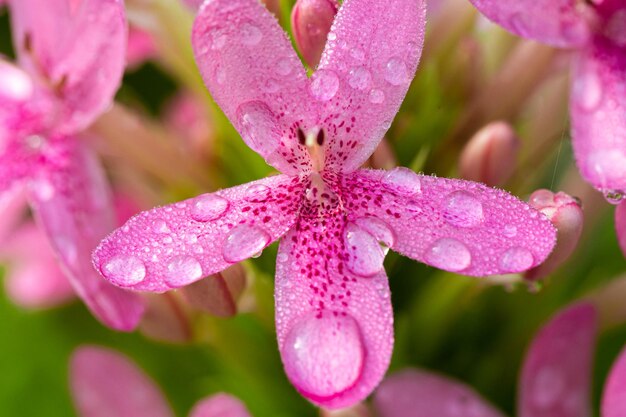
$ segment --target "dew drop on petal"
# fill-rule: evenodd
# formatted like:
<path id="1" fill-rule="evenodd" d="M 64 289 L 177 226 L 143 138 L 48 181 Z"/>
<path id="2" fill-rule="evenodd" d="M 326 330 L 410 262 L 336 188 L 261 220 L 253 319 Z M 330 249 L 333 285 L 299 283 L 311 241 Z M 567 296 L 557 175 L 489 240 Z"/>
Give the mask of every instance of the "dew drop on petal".
<path id="1" fill-rule="evenodd" d="M 234 263 L 244 260 L 258 254 L 270 243 L 271 239 L 270 235 L 264 230 L 259 227 L 245 224 L 242 224 L 235 227 L 230 233 L 224 244 L 222 253 L 224 258 L 227 262 Z"/>
<path id="2" fill-rule="evenodd" d="M 527 249 L 519 247 L 513 247 L 503 253 L 500 259 L 500 267 L 502 272 L 511 273 L 524 271 L 532 267 L 534 263 L 534 258 L 531 252 Z"/>
<path id="3" fill-rule="evenodd" d="M 167 265 L 167 270 L 165 278 L 165 281 L 167 285 L 173 288 L 181 287 L 197 280 L 202 277 L 202 269 L 200 264 L 197 259 L 189 256 L 176 256 L 169 261 Z"/>
<path id="4" fill-rule="evenodd" d="M 426 261 L 435 267 L 450 271 L 460 271 L 465 269 L 470 266 L 471 260 L 471 255 L 468 248 L 464 244 L 457 240 L 452 238 L 441 238 L 434 243 L 428 250 L 426 254 Z"/>
<path id="5" fill-rule="evenodd" d="M 378 89 L 372 89 L 369 94 L 369 101 L 373 104 L 380 104 L 384 102 L 385 96 L 383 91 Z"/>
<path id="6" fill-rule="evenodd" d="M 617 190 L 604 190 L 603 192 L 604 198 L 605 196 L 606 201 L 613 205 L 617 205 L 621 203 L 626 197 L 625 193 L 623 191 Z"/>
<path id="7" fill-rule="evenodd" d="M 531 394 L 531 399 L 534 405 L 540 409 L 547 409 L 552 407 L 559 401 L 561 400 L 566 388 L 566 382 L 563 376 L 559 370 L 549 366 L 547 366 L 539 370 L 532 383 Z"/>
<path id="8" fill-rule="evenodd" d="M 514 225 L 510 225 L 510 224 L 504 226 L 503 233 L 505 237 L 512 238 L 516 236 L 518 231 L 516 226 Z"/>
<path id="9" fill-rule="evenodd" d="M 144 263 L 139 259 L 131 255 L 119 255 L 113 257 L 105 262 L 101 268 L 102 275 L 116 284 L 125 287 L 136 285 L 145 279 L 146 273 L 146 269 Z"/>
<path id="10" fill-rule="evenodd" d="M 402 167 L 398 167 L 388 172 L 383 179 L 384 184 L 397 191 L 403 194 L 410 195 L 421 193 L 421 182 L 418 174 L 408 168 Z"/>
<path id="11" fill-rule="evenodd" d="M 292 66 L 290 61 L 288 59 L 284 58 L 283 57 L 276 65 L 276 72 L 281 76 L 286 76 L 290 74 L 292 70 Z"/>
<path id="12" fill-rule="evenodd" d="M 344 242 L 348 258 L 346 262 L 347 268 L 356 275 L 364 277 L 369 277 L 375 275 L 383 269 L 383 263 L 385 254 L 375 237 L 354 223 L 348 223 L 344 231 Z"/>
<path id="13" fill-rule="evenodd" d="M 596 149 L 587 156 L 587 164 L 589 169 L 593 171 L 597 181 L 603 184 L 611 184 L 618 183 L 623 184 L 624 178 L 626 178 L 626 152 L 619 149 Z M 613 187 L 605 187 L 609 188 Z"/>
<path id="14" fill-rule="evenodd" d="M 190 214 L 193 220 L 201 222 L 205 222 L 215 220 L 221 217 L 227 210 L 229 206 L 228 200 L 215 194 L 203 194 L 194 199 L 191 207 Z"/>
<path id="15" fill-rule="evenodd" d="M 270 192 L 270 188 L 265 185 L 261 184 L 253 184 L 246 189 L 246 194 L 245 199 L 249 201 L 265 201 L 269 196 Z"/>
<path id="16" fill-rule="evenodd" d="M 244 45 L 249 46 L 253 46 L 258 44 L 261 40 L 263 35 L 259 28 L 249 23 L 245 23 L 241 26 L 240 31 L 241 41 Z"/>
<path id="17" fill-rule="evenodd" d="M 299 320 L 291 329 L 284 341 L 283 349 L 283 358 L 285 370 L 293 384 L 301 391 L 316 397 L 326 398 L 341 393 L 355 384 L 361 375 L 365 354 L 361 331 L 356 321 L 349 315 L 342 315 L 334 316 L 328 313 L 318 318 L 314 313 L 310 313 Z"/>
<path id="18" fill-rule="evenodd" d="M 227 36 L 223 29 L 214 28 L 209 34 L 210 44 L 210 48 L 213 50 L 221 50 L 225 45 L 227 40 Z"/>
<path id="19" fill-rule="evenodd" d="M 311 94 L 317 99 L 321 101 L 327 101 L 333 98 L 337 92 L 339 87 L 339 78 L 332 70 L 317 70 L 311 78 L 310 87 Z"/>
<path id="20" fill-rule="evenodd" d="M 475 227 L 483 223 L 484 219 L 483 205 L 479 200 L 470 193 L 465 191 L 457 191 L 448 195 L 445 200 L 443 211 L 443 216 L 446 221 L 453 226 L 465 228 L 470 228 Z"/>
<path id="21" fill-rule="evenodd" d="M 279 130 L 276 123 L 276 118 L 270 108 L 262 101 L 255 100 L 247 102 L 239 106 L 237 110 L 237 119 L 239 131 L 244 139 L 251 148 L 262 156 L 266 157 L 274 152 L 278 146 L 279 142 L 277 138 Z"/>
<path id="22" fill-rule="evenodd" d="M 384 77 L 386 81 L 393 85 L 398 86 L 406 83 L 409 79 L 408 70 L 405 62 L 401 58 L 394 57 L 389 60 L 385 66 Z"/>
<path id="23" fill-rule="evenodd" d="M 349 85 L 353 88 L 359 90 L 366 90 L 371 85 L 372 77 L 370 72 L 364 67 L 357 67 L 350 70 L 348 78 Z"/>
<path id="24" fill-rule="evenodd" d="M 367 216 L 369 217 L 365 217 L 359 218 L 354 221 L 358 226 L 376 238 L 376 240 L 384 245 L 389 248 L 393 246 L 395 242 L 395 235 L 392 229 L 388 224 L 381 220 L 375 217 Z"/>
<path id="25" fill-rule="evenodd" d="M 153 232 L 159 234 L 161 234 L 170 233 L 171 231 L 168 226 L 165 220 L 161 219 L 157 219 L 155 220 L 154 220 L 151 227 Z"/>

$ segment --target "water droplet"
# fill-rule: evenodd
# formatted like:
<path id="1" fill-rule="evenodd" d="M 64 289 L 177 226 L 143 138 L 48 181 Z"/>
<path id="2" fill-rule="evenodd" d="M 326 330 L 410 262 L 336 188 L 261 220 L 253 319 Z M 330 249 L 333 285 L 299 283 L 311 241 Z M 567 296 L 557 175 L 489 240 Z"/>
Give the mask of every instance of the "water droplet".
<path id="1" fill-rule="evenodd" d="M 361 228 L 366 231 L 388 248 L 392 247 L 395 242 L 395 236 L 391 227 L 383 221 L 375 217 L 368 216 L 356 219 L 354 222 Z"/>
<path id="2" fill-rule="evenodd" d="M 370 72 L 364 67 L 357 67 L 350 70 L 348 79 L 349 85 L 353 88 L 359 90 L 365 90 L 371 85 L 372 77 Z"/>
<path id="3" fill-rule="evenodd" d="M 190 212 L 191 218 L 196 221 L 205 222 L 215 220 L 221 217 L 227 210 L 229 206 L 228 200 L 216 194 L 204 194 L 195 198 L 193 201 Z"/>
<path id="4" fill-rule="evenodd" d="M 330 32 L 327 37 L 328 40 L 332 41 L 336 40 L 337 36 L 334 32 Z"/>
<path id="5" fill-rule="evenodd" d="M 426 253 L 426 261 L 430 264 L 438 268 L 454 272 L 466 269 L 471 264 L 471 255 L 468 249 L 464 244 L 453 238 L 441 238 L 434 243 Z"/>
<path id="6" fill-rule="evenodd" d="M 419 194 L 421 190 L 421 182 L 418 174 L 408 168 L 402 167 L 398 167 L 388 172 L 383 179 L 383 183 L 400 193 L 407 195 Z"/>
<path id="7" fill-rule="evenodd" d="M 603 95 L 603 88 L 601 80 L 595 70 L 589 66 L 583 74 L 575 78 L 573 86 L 572 94 L 574 98 L 574 102 L 582 109 L 586 111 L 593 111 L 599 106 L 602 101 Z"/>
<path id="8" fill-rule="evenodd" d="M 310 89 L 312 95 L 317 99 L 321 101 L 327 101 L 333 98 L 337 92 L 339 87 L 339 80 L 336 74 L 330 70 L 317 70 L 311 78 Z"/>
<path id="9" fill-rule="evenodd" d="M 279 253 L 277 256 L 277 262 L 282 263 L 287 262 L 289 258 L 287 254 L 285 253 Z"/>
<path id="10" fill-rule="evenodd" d="M 259 28 L 249 23 L 244 23 L 241 27 L 240 31 L 241 41 L 244 45 L 251 46 L 257 45 L 261 40 L 263 35 Z"/>
<path id="11" fill-rule="evenodd" d="M 354 48 L 350 51 L 350 55 L 355 59 L 359 61 L 363 61 L 365 57 L 365 55 L 364 51 L 358 48 Z"/>
<path id="12" fill-rule="evenodd" d="M 389 60 L 386 65 L 385 70 L 384 77 L 386 81 L 393 85 L 398 86 L 406 83 L 409 79 L 408 70 L 406 65 L 404 61 L 400 58 L 394 57 Z"/>
<path id="13" fill-rule="evenodd" d="M 359 326 L 351 316 L 334 316 L 328 312 L 321 317 L 316 317 L 314 313 L 310 313 L 299 320 L 286 336 L 282 349 L 286 373 L 293 384 L 300 390 L 318 398 L 327 398 L 340 393 L 351 387 L 357 381 L 361 374 L 366 353 Z"/>
<path id="14" fill-rule="evenodd" d="M 503 273 L 510 273 L 525 271 L 534 265 L 534 258 L 531 252 L 527 249 L 519 247 L 514 247 L 507 250 L 500 259 L 500 267 Z"/>
<path id="15" fill-rule="evenodd" d="M 385 255 L 376 238 L 369 233 L 353 223 L 348 223 L 344 232 L 344 241 L 348 257 L 346 265 L 350 271 L 359 276 L 368 277 L 375 275 L 383 269 L 383 263 Z"/>
<path id="16" fill-rule="evenodd" d="M 136 285 L 145 279 L 146 275 L 146 269 L 144 263 L 136 257 L 131 255 L 119 255 L 111 258 L 104 263 L 101 268 L 101 271 L 104 277 L 105 277 L 117 285 L 125 287 Z"/>
<path id="17" fill-rule="evenodd" d="M 237 109 L 237 119 L 240 133 L 248 145 L 263 157 L 267 157 L 275 151 L 278 146 L 280 133 L 276 122 L 276 118 L 270 108 L 264 102 L 258 101 L 251 101 L 243 104 Z"/>
<path id="18" fill-rule="evenodd" d="M 457 227 L 470 228 L 475 227 L 483 223 L 484 219 L 483 205 L 479 200 L 470 193 L 463 191 L 457 191 L 450 194 L 446 197 L 445 204 L 443 211 L 443 218 L 450 224 Z"/>
<path id="19" fill-rule="evenodd" d="M 380 104 L 384 102 L 385 96 L 383 91 L 378 89 L 372 89 L 369 94 L 369 101 L 374 104 Z"/>
<path id="20" fill-rule="evenodd" d="M 611 204 L 616 205 L 620 204 L 626 197 L 625 193 L 623 191 L 617 190 L 605 190 L 604 189 L 603 194 L 607 202 Z"/>
<path id="21" fill-rule="evenodd" d="M 286 58 L 284 58 L 279 61 L 276 66 L 276 72 L 280 75 L 282 76 L 286 76 L 290 74 L 292 70 L 292 66 L 290 60 Z"/>
<path id="22" fill-rule="evenodd" d="M 209 38 L 210 36 L 210 48 L 213 50 L 221 50 L 225 45 L 227 40 L 227 36 L 224 30 L 220 29 L 213 29 L 210 33 Z"/>
<path id="23" fill-rule="evenodd" d="M 532 384 L 531 392 L 531 396 L 533 404 L 540 409 L 547 409 L 557 404 L 561 400 L 562 396 L 565 392 L 566 384 L 564 377 L 559 370 L 550 366 L 546 366 L 538 371 Z"/>
<path id="24" fill-rule="evenodd" d="M 197 259 L 189 256 L 176 256 L 169 261 L 167 267 L 167 271 L 164 279 L 167 285 L 173 288 L 177 288 L 186 285 L 199 279 L 202 277 L 202 268 Z"/>
<path id="25" fill-rule="evenodd" d="M 587 169 L 591 171 L 588 175 L 591 175 L 594 183 L 604 185 L 602 188 L 609 189 L 617 188 L 609 184 L 623 184 L 624 178 L 626 178 L 626 152 L 619 149 L 597 149 L 590 153 L 587 158 Z"/>
<path id="26" fill-rule="evenodd" d="M 271 191 L 269 187 L 263 184 L 253 184 L 246 189 L 246 193 L 245 200 L 250 201 L 258 202 L 267 200 L 269 196 Z"/>
<path id="27" fill-rule="evenodd" d="M 171 231 L 168 226 L 165 220 L 161 219 L 156 219 L 152 224 L 152 231 L 156 233 L 161 234 L 170 233 Z"/>
<path id="28" fill-rule="evenodd" d="M 258 227 L 245 224 L 241 224 L 234 228 L 230 233 L 224 245 L 222 253 L 225 260 L 230 263 L 235 263 L 247 259 L 260 252 L 271 242 L 271 236 L 264 230 Z"/>
<path id="29" fill-rule="evenodd" d="M 505 227 L 504 225 L 503 233 L 505 237 L 511 238 L 515 237 L 517 234 L 517 227 L 514 225 L 506 225 Z"/>
<path id="30" fill-rule="evenodd" d="M 46 141 L 44 137 L 40 135 L 31 135 L 27 136 L 24 140 L 26 145 L 29 149 L 37 151 L 42 149 Z"/>

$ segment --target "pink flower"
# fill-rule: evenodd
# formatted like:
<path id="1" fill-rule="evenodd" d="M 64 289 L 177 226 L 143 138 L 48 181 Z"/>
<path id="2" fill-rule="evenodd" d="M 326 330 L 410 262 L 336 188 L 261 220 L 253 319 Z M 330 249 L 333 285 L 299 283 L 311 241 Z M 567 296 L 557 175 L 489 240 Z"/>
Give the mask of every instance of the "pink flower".
<path id="1" fill-rule="evenodd" d="M 591 415 L 590 391 L 594 350 L 596 339 L 596 311 L 592 305 L 582 303 L 571 306 L 560 312 L 544 326 L 536 336 L 526 355 L 520 377 L 518 407 L 518 417 L 582 417 Z M 490 405 L 473 390 L 461 383 L 445 377 L 424 371 L 407 370 L 385 379 L 377 391 L 373 403 L 381 417 L 404 417 L 410 408 L 412 417 L 450 417 L 454 416 L 499 417 L 504 416 Z M 607 380 L 603 397 L 602 417 L 622 417 L 626 411 L 625 391 L 626 387 L 626 349 L 613 367 Z"/>
<path id="2" fill-rule="evenodd" d="M 90 262 L 90 253 L 100 239 L 113 229 L 116 223 L 109 190 L 102 170 L 93 153 L 85 144 L 86 138 L 80 132 L 109 106 L 123 73 L 126 30 L 123 6 L 120 0 L 86 0 L 79 2 L 65 0 L 10 0 L 13 37 L 21 69 L 0 59 L 0 141 L 3 150 L 0 156 L 0 190 L 4 191 L 18 184 L 26 188 L 29 201 L 38 222 L 46 233 L 74 289 L 98 319 L 108 326 L 121 330 L 131 330 L 136 326 L 143 310 L 143 304 L 138 296 L 118 289 L 101 280 Z"/>
<path id="3" fill-rule="evenodd" d="M 73 354 L 70 361 L 70 386 L 73 399 L 80 416 L 85 417 L 136 417 L 140 416 L 159 417 L 173 417 L 174 414 L 161 391 L 152 380 L 125 356 L 112 350 L 94 346 L 81 346 Z M 242 402 L 227 394 L 219 393 L 198 402 L 190 412 L 189 417 L 250 417 Z"/>
<path id="4" fill-rule="evenodd" d="M 515 34 L 559 47 L 575 48 L 579 50 L 573 71 L 570 104 L 573 144 L 578 166 L 584 178 L 596 188 L 603 192 L 610 202 L 619 202 L 626 194 L 626 3 L 622 0 L 585 1 L 567 0 L 469 0 L 487 17 Z"/>
<path id="5" fill-rule="evenodd" d="M 403 167 L 388 171 L 358 169 L 374 150 L 396 114 L 417 67 L 424 31 L 424 2 L 420 0 L 379 1 L 375 0 L 346 0 L 336 18 L 318 69 L 310 79 L 275 19 L 255 0 L 215 0 L 205 3 L 197 16 L 192 37 L 197 61 L 212 96 L 248 144 L 282 174 L 152 210 L 136 216 L 102 242 L 94 254 L 94 264 L 106 278 L 117 285 L 135 290 L 161 292 L 184 286 L 257 254 L 280 238 L 275 285 L 276 320 L 278 343 L 287 375 L 298 390 L 311 401 L 332 409 L 350 405 L 366 397 L 382 379 L 389 363 L 393 342 L 393 319 L 388 283 L 382 263 L 388 248 L 441 269 L 477 276 L 526 270 L 542 262 L 554 246 L 555 232 L 548 219 L 507 193 L 470 182 L 419 175 Z"/>

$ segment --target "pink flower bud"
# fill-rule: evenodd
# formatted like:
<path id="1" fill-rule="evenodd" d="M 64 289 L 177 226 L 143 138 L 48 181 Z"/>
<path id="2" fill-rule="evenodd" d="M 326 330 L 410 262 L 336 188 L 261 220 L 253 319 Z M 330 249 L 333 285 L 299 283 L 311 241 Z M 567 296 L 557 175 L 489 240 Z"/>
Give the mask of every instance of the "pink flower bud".
<path id="1" fill-rule="evenodd" d="M 220 416 L 225 417 L 250 417 L 250 414 L 244 404 L 237 398 L 231 395 L 224 393 L 217 393 L 198 402 L 193 408 L 188 417 L 216 417 Z"/>
<path id="2" fill-rule="evenodd" d="M 619 244 L 625 257 L 626 255 L 626 201 L 624 201 L 616 207 L 615 218 L 615 225 Z"/>
<path id="3" fill-rule="evenodd" d="M 542 189 L 534 192 L 530 198 L 529 204 L 546 215 L 557 229 L 557 243 L 553 251 L 544 263 L 528 271 L 524 275 L 525 279 L 530 280 L 538 280 L 548 275 L 568 259 L 576 247 L 582 231 L 583 223 L 583 214 L 580 202 L 576 199 L 562 192 L 555 194 L 548 190 Z"/>
<path id="4" fill-rule="evenodd" d="M 325 46 L 327 36 L 335 16 L 338 10 L 338 6 L 336 0 L 297 0 L 292 12 L 292 28 L 296 44 L 307 64 L 311 67 L 317 66 Z"/>
<path id="5" fill-rule="evenodd" d="M 518 138 L 510 125 L 505 122 L 500 121 L 487 124 L 475 134 L 466 145 L 461 154 L 459 171 L 462 178 L 470 180 L 482 182 L 490 186 L 495 186 L 503 184 L 510 178 L 515 169 L 517 156 L 520 145 Z"/>
<path id="6" fill-rule="evenodd" d="M 146 336 L 155 340 L 173 343 L 185 343 L 191 341 L 193 335 L 191 329 L 189 313 L 179 298 L 172 294 L 152 295 L 151 293 L 147 298 L 147 308 L 140 324 L 139 330 Z"/>
<path id="7" fill-rule="evenodd" d="M 151 34 L 143 30 L 133 26 L 130 26 L 128 34 L 128 39 L 126 53 L 127 68 L 131 70 L 137 69 L 139 67 L 145 62 L 155 57 L 157 53 L 155 42 Z"/>
<path id="8" fill-rule="evenodd" d="M 181 289 L 182 294 L 188 303 L 193 307 L 205 312 L 222 317 L 229 317 L 237 314 L 237 300 L 245 287 L 246 283 L 246 273 L 244 268 L 240 264 L 236 264 L 221 272 L 201 280 Z"/>

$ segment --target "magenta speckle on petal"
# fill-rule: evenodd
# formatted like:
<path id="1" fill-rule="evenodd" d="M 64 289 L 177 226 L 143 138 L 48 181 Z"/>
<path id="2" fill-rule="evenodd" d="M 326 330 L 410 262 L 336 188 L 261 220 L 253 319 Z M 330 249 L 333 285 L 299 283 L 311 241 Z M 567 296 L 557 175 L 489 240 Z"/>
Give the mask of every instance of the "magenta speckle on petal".
<path id="1" fill-rule="evenodd" d="M 334 316 L 330 314 L 326 314 L 319 318 L 314 315 L 305 316 L 293 326 L 285 341 L 283 353 L 286 372 L 296 387 L 301 391 L 314 398 L 324 398 L 333 396 L 341 393 L 356 383 L 361 373 L 365 355 L 362 343 L 359 325 L 351 316 Z"/>

